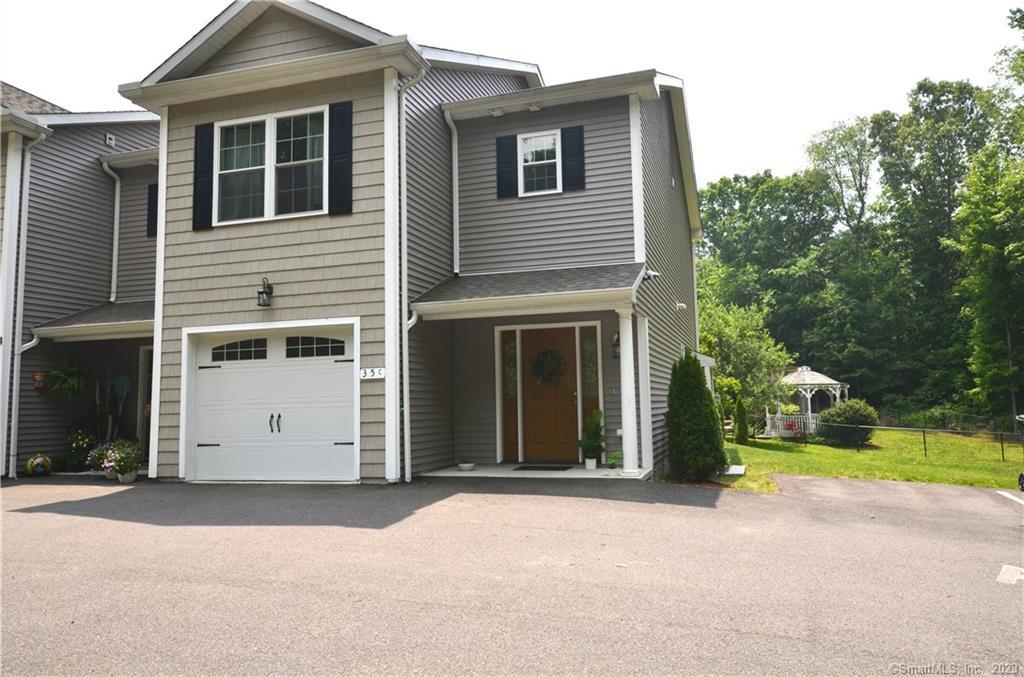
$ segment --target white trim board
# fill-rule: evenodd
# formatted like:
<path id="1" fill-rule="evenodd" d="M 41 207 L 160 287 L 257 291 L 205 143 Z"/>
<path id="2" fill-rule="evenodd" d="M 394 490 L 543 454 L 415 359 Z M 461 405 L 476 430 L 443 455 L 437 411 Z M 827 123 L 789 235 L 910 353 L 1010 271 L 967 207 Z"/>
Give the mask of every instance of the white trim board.
<path id="1" fill-rule="evenodd" d="M 7 471 L 9 478 L 15 475 L 16 459 L 9 455 L 16 442 L 13 438 L 9 447 L 7 442 L 9 398 L 11 392 L 12 373 L 13 350 L 20 344 L 21 336 L 14 337 L 15 289 L 15 258 L 18 247 L 21 183 L 22 179 L 23 136 L 15 132 L 7 132 L 6 180 L 3 219 L 3 244 L 0 256 L 0 336 L 6 337 L 0 345 L 0 447 L 9 461 Z"/>
<path id="2" fill-rule="evenodd" d="M 524 462 L 524 425 L 522 375 L 522 332 L 536 329 L 575 328 L 575 348 L 577 367 L 577 402 L 578 434 L 581 434 L 582 418 L 582 398 L 579 393 L 582 376 L 580 367 L 581 359 L 579 348 L 580 327 L 595 327 L 596 332 L 598 363 L 598 390 L 599 410 L 605 411 L 604 383 L 601 320 L 581 320 L 580 321 L 522 324 L 514 325 L 495 325 L 494 331 L 495 397 L 496 436 L 495 458 L 497 463 L 503 463 L 503 450 L 502 369 L 501 332 L 516 331 L 517 389 L 517 434 L 518 456 L 517 462 Z M 582 450 L 577 461 L 582 463 Z"/>
<path id="3" fill-rule="evenodd" d="M 195 447 L 192 428 L 189 423 L 193 416 L 196 396 L 193 376 L 197 362 L 196 344 L 201 337 L 218 334 L 244 334 L 298 328 L 351 326 L 353 333 L 353 389 L 355 481 L 359 481 L 361 474 L 361 409 L 362 391 L 360 378 L 361 342 L 359 317 L 342 317 L 305 320 L 271 321 L 267 322 L 187 327 L 181 329 L 180 413 L 178 427 L 178 454 L 179 478 L 189 481 L 195 480 L 189 475 L 195 465 L 194 457 Z M 151 428 L 159 427 L 151 423 Z M 154 457 L 151 447 L 151 459 Z"/>
<path id="4" fill-rule="evenodd" d="M 385 186 L 384 191 L 384 355 L 385 377 L 384 381 L 385 413 L 385 479 L 389 482 L 399 482 L 402 476 L 400 439 L 400 321 L 405 321 L 400 316 L 400 249 L 399 134 L 400 116 L 398 96 L 399 74 L 393 67 L 385 70 L 383 87 L 384 109 L 384 123 L 383 142 Z"/>
<path id="5" fill-rule="evenodd" d="M 159 136 L 156 258 L 153 331 L 153 373 L 151 379 L 151 418 L 149 451 L 148 478 L 158 477 L 158 464 L 160 432 L 162 363 L 163 314 L 166 225 L 168 142 L 168 108 L 163 106 L 160 115 L 160 132 Z"/>
<path id="6" fill-rule="evenodd" d="M 155 123 L 159 122 L 160 117 L 152 112 L 143 110 L 144 111 L 125 111 L 41 114 L 33 116 L 39 123 L 48 126 L 87 124 L 107 124 L 140 123 L 148 122 Z"/>
<path id="7" fill-rule="evenodd" d="M 635 94 L 630 94 L 629 99 L 630 145 L 633 228 L 634 261 L 639 262 L 646 262 L 645 217 L 643 182 L 642 136 L 640 108 L 640 98 Z"/>

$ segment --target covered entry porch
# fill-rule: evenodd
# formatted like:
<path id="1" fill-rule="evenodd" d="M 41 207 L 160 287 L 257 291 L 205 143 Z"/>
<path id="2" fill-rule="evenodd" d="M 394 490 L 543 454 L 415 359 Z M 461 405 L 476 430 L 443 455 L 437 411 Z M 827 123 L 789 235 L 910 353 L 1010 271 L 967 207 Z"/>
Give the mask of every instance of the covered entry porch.
<path id="1" fill-rule="evenodd" d="M 646 342 L 644 318 L 636 318 L 632 299 L 644 273 L 642 263 L 551 271 L 463 276 L 444 283 L 412 303 L 419 320 L 410 333 L 411 451 L 414 473 L 452 474 L 457 460 L 477 464 L 470 476 L 645 477 L 653 467 L 651 454 L 642 447 L 643 393 L 647 391 Z M 605 464 L 586 472 L 578 442 L 588 415 L 601 410 L 607 439 Z M 451 406 L 444 412 L 428 404 L 432 398 L 446 398 Z M 437 417 L 450 415 L 450 434 Z"/>

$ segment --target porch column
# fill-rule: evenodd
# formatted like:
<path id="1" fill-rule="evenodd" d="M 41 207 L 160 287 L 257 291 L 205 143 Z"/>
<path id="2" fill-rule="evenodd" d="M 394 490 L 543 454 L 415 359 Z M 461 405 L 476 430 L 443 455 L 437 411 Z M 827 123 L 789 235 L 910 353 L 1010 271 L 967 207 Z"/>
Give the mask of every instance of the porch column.
<path id="1" fill-rule="evenodd" d="M 620 371 L 623 458 L 622 475 L 633 476 L 639 475 L 639 464 L 637 438 L 637 412 L 634 367 L 634 347 L 632 317 L 632 311 L 619 311 Z"/>

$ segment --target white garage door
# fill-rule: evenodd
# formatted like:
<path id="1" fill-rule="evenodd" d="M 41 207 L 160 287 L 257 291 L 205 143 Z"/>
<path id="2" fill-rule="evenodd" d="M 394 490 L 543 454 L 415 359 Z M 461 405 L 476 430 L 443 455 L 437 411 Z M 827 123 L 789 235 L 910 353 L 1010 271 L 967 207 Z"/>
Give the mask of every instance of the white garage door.
<path id="1" fill-rule="evenodd" d="M 204 338 L 197 343 L 193 439 L 195 446 L 195 480 L 357 481 L 358 465 L 354 412 L 354 359 L 351 327 L 327 330 L 313 329 Z"/>

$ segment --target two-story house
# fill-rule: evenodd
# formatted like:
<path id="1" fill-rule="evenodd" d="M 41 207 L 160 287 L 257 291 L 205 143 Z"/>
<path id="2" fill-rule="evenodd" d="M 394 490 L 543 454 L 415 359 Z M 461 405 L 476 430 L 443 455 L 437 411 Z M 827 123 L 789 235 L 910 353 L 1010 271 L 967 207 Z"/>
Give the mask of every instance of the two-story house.
<path id="1" fill-rule="evenodd" d="M 596 408 L 605 413 L 610 449 L 622 449 L 622 474 L 645 477 L 664 456 L 666 395 L 671 366 L 685 348 L 698 348 L 692 243 L 701 236 L 682 82 L 652 70 L 547 87 L 534 64 L 417 45 L 404 36 L 392 36 L 304 0 L 273 2 L 237 0 L 144 79 L 120 87 L 121 94 L 160 117 L 156 204 L 150 476 L 191 480 L 401 481 L 469 457 L 480 463 L 578 463 L 581 422 Z"/>
<path id="2" fill-rule="evenodd" d="M 32 454 L 66 449 L 69 429 L 76 428 L 98 434 L 144 439 L 148 438 L 147 400 L 151 391 L 149 362 L 154 304 L 156 173 L 159 118 L 148 112 L 73 113 L 6 83 L 0 83 L 0 223 L 0 427 L 5 473 L 12 477 Z M 63 399 L 45 391 L 45 377 L 50 371 L 72 364 L 89 378 L 89 391 L 82 397 Z M 96 418 L 107 411 L 104 422 Z"/>

